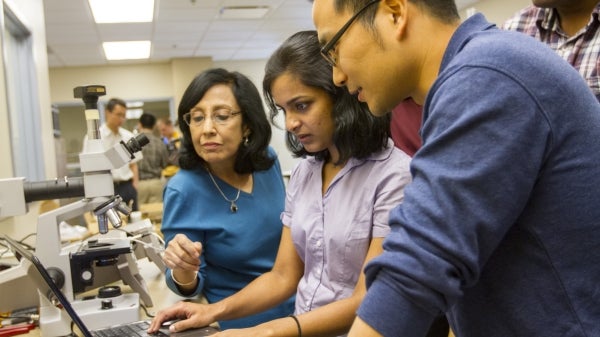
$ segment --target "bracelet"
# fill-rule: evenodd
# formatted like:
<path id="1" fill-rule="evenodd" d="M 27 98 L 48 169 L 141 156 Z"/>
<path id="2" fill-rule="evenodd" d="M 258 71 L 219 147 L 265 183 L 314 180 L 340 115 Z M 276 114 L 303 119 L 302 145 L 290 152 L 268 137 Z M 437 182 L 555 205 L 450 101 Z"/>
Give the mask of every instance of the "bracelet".
<path id="1" fill-rule="evenodd" d="M 193 284 L 196 280 L 198 278 L 198 274 L 196 272 L 193 280 L 187 283 L 182 283 L 178 281 L 177 280 L 174 276 L 173 271 L 173 269 L 170 270 L 170 275 L 175 284 L 179 285 L 180 286 L 189 286 Z"/>
<path id="2" fill-rule="evenodd" d="M 298 332 L 298 337 L 302 337 L 302 333 L 301 326 L 299 321 L 295 315 L 289 315 L 288 317 L 292 318 L 295 322 L 297 326 Z"/>

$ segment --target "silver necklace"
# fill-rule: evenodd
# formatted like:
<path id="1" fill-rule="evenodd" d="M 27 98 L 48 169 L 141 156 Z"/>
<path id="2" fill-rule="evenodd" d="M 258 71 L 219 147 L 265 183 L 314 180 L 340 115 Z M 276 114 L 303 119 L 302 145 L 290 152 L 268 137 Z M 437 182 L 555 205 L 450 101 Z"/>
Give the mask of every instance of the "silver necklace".
<path id="1" fill-rule="evenodd" d="M 209 169 L 207 169 L 209 175 L 213 183 L 220 193 L 225 200 L 230 203 L 230 209 L 232 213 L 236 213 L 238 209 L 236 202 L 239 198 L 240 194 L 240 189 L 238 188 L 237 194 L 235 198 L 236 199 L 231 200 L 227 198 L 223 191 L 222 191 L 213 177 Z"/>

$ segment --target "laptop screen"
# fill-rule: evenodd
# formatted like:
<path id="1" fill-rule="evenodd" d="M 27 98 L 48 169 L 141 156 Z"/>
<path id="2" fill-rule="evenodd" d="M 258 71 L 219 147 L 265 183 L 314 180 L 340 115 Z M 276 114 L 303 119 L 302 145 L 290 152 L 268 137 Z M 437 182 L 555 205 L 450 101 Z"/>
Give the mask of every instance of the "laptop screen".
<path id="1" fill-rule="evenodd" d="M 23 258 L 31 262 L 38 274 L 34 276 L 36 283 L 42 292 L 47 294 L 49 290 L 58 300 L 72 320 L 80 330 L 85 337 L 92 337 L 92 335 L 62 292 L 54 282 L 48 271 L 37 257 L 30 251 L 26 249 L 17 241 L 5 235 L 4 238 L 17 256 L 18 259 Z M 41 287 L 45 285 L 45 289 Z"/>

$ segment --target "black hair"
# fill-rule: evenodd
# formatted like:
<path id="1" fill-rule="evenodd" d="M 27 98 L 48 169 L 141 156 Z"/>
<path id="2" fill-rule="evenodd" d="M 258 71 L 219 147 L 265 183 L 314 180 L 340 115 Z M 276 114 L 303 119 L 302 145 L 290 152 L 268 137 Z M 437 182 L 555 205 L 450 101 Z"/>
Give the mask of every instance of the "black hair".
<path id="1" fill-rule="evenodd" d="M 112 112 L 117 105 L 119 105 L 125 108 L 127 107 L 126 102 L 123 100 L 119 98 L 111 98 L 108 102 L 105 107 L 105 110 Z"/>
<path id="2" fill-rule="evenodd" d="M 178 109 L 178 119 L 181 131 L 183 135 L 180 152 L 179 165 L 185 169 L 192 169 L 205 164 L 204 160 L 197 154 L 193 146 L 189 125 L 183 119 L 183 115 L 190 111 L 203 97 L 208 90 L 218 84 L 224 84 L 229 86 L 240 108 L 243 124 L 249 131 L 248 142 L 239 146 L 233 169 L 240 174 L 269 169 L 276 160 L 267 153 L 272 131 L 264 109 L 260 94 L 255 85 L 244 75 L 238 72 L 231 72 L 221 68 L 214 68 L 203 71 L 194 78 L 185 91 L 181 99 Z"/>
<path id="3" fill-rule="evenodd" d="M 381 117 L 376 117 L 371 114 L 366 104 L 360 102 L 344 88 L 335 86 L 332 79 L 332 68 L 319 53 L 320 48 L 316 31 L 301 31 L 291 36 L 272 54 L 266 65 L 263 83 L 263 92 L 270 111 L 270 119 L 272 123 L 279 112 L 278 108 L 272 97 L 271 93 L 273 82 L 282 74 L 287 73 L 297 77 L 304 85 L 325 91 L 332 98 L 333 106 L 332 116 L 335 127 L 333 141 L 339 152 L 339 164 L 352 157 L 363 158 L 386 147 L 389 134 L 389 126 L 390 118 L 389 113 Z M 312 155 L 319 159 L 325 159 L 330 155 L 326 149 L 316 153 L 308 153 L 292 133 L 286 132 L 287 147 L 298 157 L 308 155 Z"/>
<path id="4" fill-rule="evenodd" d="M 142 127 L 146 129 L 153 129 L 156 123 L 156 118 L 154 115 L 147 113 L 142 113 L 142 114 L 139 119 L 139 121 Z"/>
<path id="5" fill-rule="evenodd" d="M 438 20 L 445 23 L 453 23 L 460 20 L 460 16 L 454 0 L 407 0 L 425 10 Z M 334 0 L 334 8 L 335 12 L 340 13 L 347 10 L 352 13 L 355 13 L 368 4 L 369 0 Z M 365 11 L 358 20 L 360 21 L 373 32 L 375 32 L 374 21 L 375 15 L 377 11 L 377 6 L 372 6 L 372 8 L 365 9 Z"/>

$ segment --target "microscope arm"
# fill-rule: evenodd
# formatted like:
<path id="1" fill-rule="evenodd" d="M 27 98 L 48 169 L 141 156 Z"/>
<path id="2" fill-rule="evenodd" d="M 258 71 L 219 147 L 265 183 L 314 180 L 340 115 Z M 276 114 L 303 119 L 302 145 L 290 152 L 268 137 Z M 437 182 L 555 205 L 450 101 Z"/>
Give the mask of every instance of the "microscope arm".
<path id="1" fill-rule="evenodd" d="M 146 234 L 148 235 L 143 236 L 141 240 L 148 243 L 144 245 L 136 245 L 135 252 L 137 258 L 140 259 L 146 257 L 157 266 L 162 273 L 166 272 L 166 266 L 160 254 L 163 249 L 162 245 L 154 235 Z"/>
<path id="2" fill-rule="evenodd" d="M 123 254 L 119 256 L 118 265 L 117 263 L 120 276 L 124 283 L 128 285 L 136 292 L 140 295 L 140 299 L 143 301 L 146 306 L 151 307 L 153 306 L 153 304 L 148 288 L 144 279 L 139 273 L 139 271 L 135 257 L 132 253 L 128 254 Z"/>
<path id="3" fill-rule="evenodd" d="M 129 224 L 123 228 L 124 231 L 136 238 L 133 242 L 133 249 L 137 259 L 142 259 L 146 257 L 158 267 L 160 271 L 164 273 L 166 270 L 166 266 L 164 263 L 160 254 L 164 249 L 164 242 L 161 242 L 158 237 L 153 231 L 153 227 L 151 222 L 148 218 L 143 220 Z"/>

